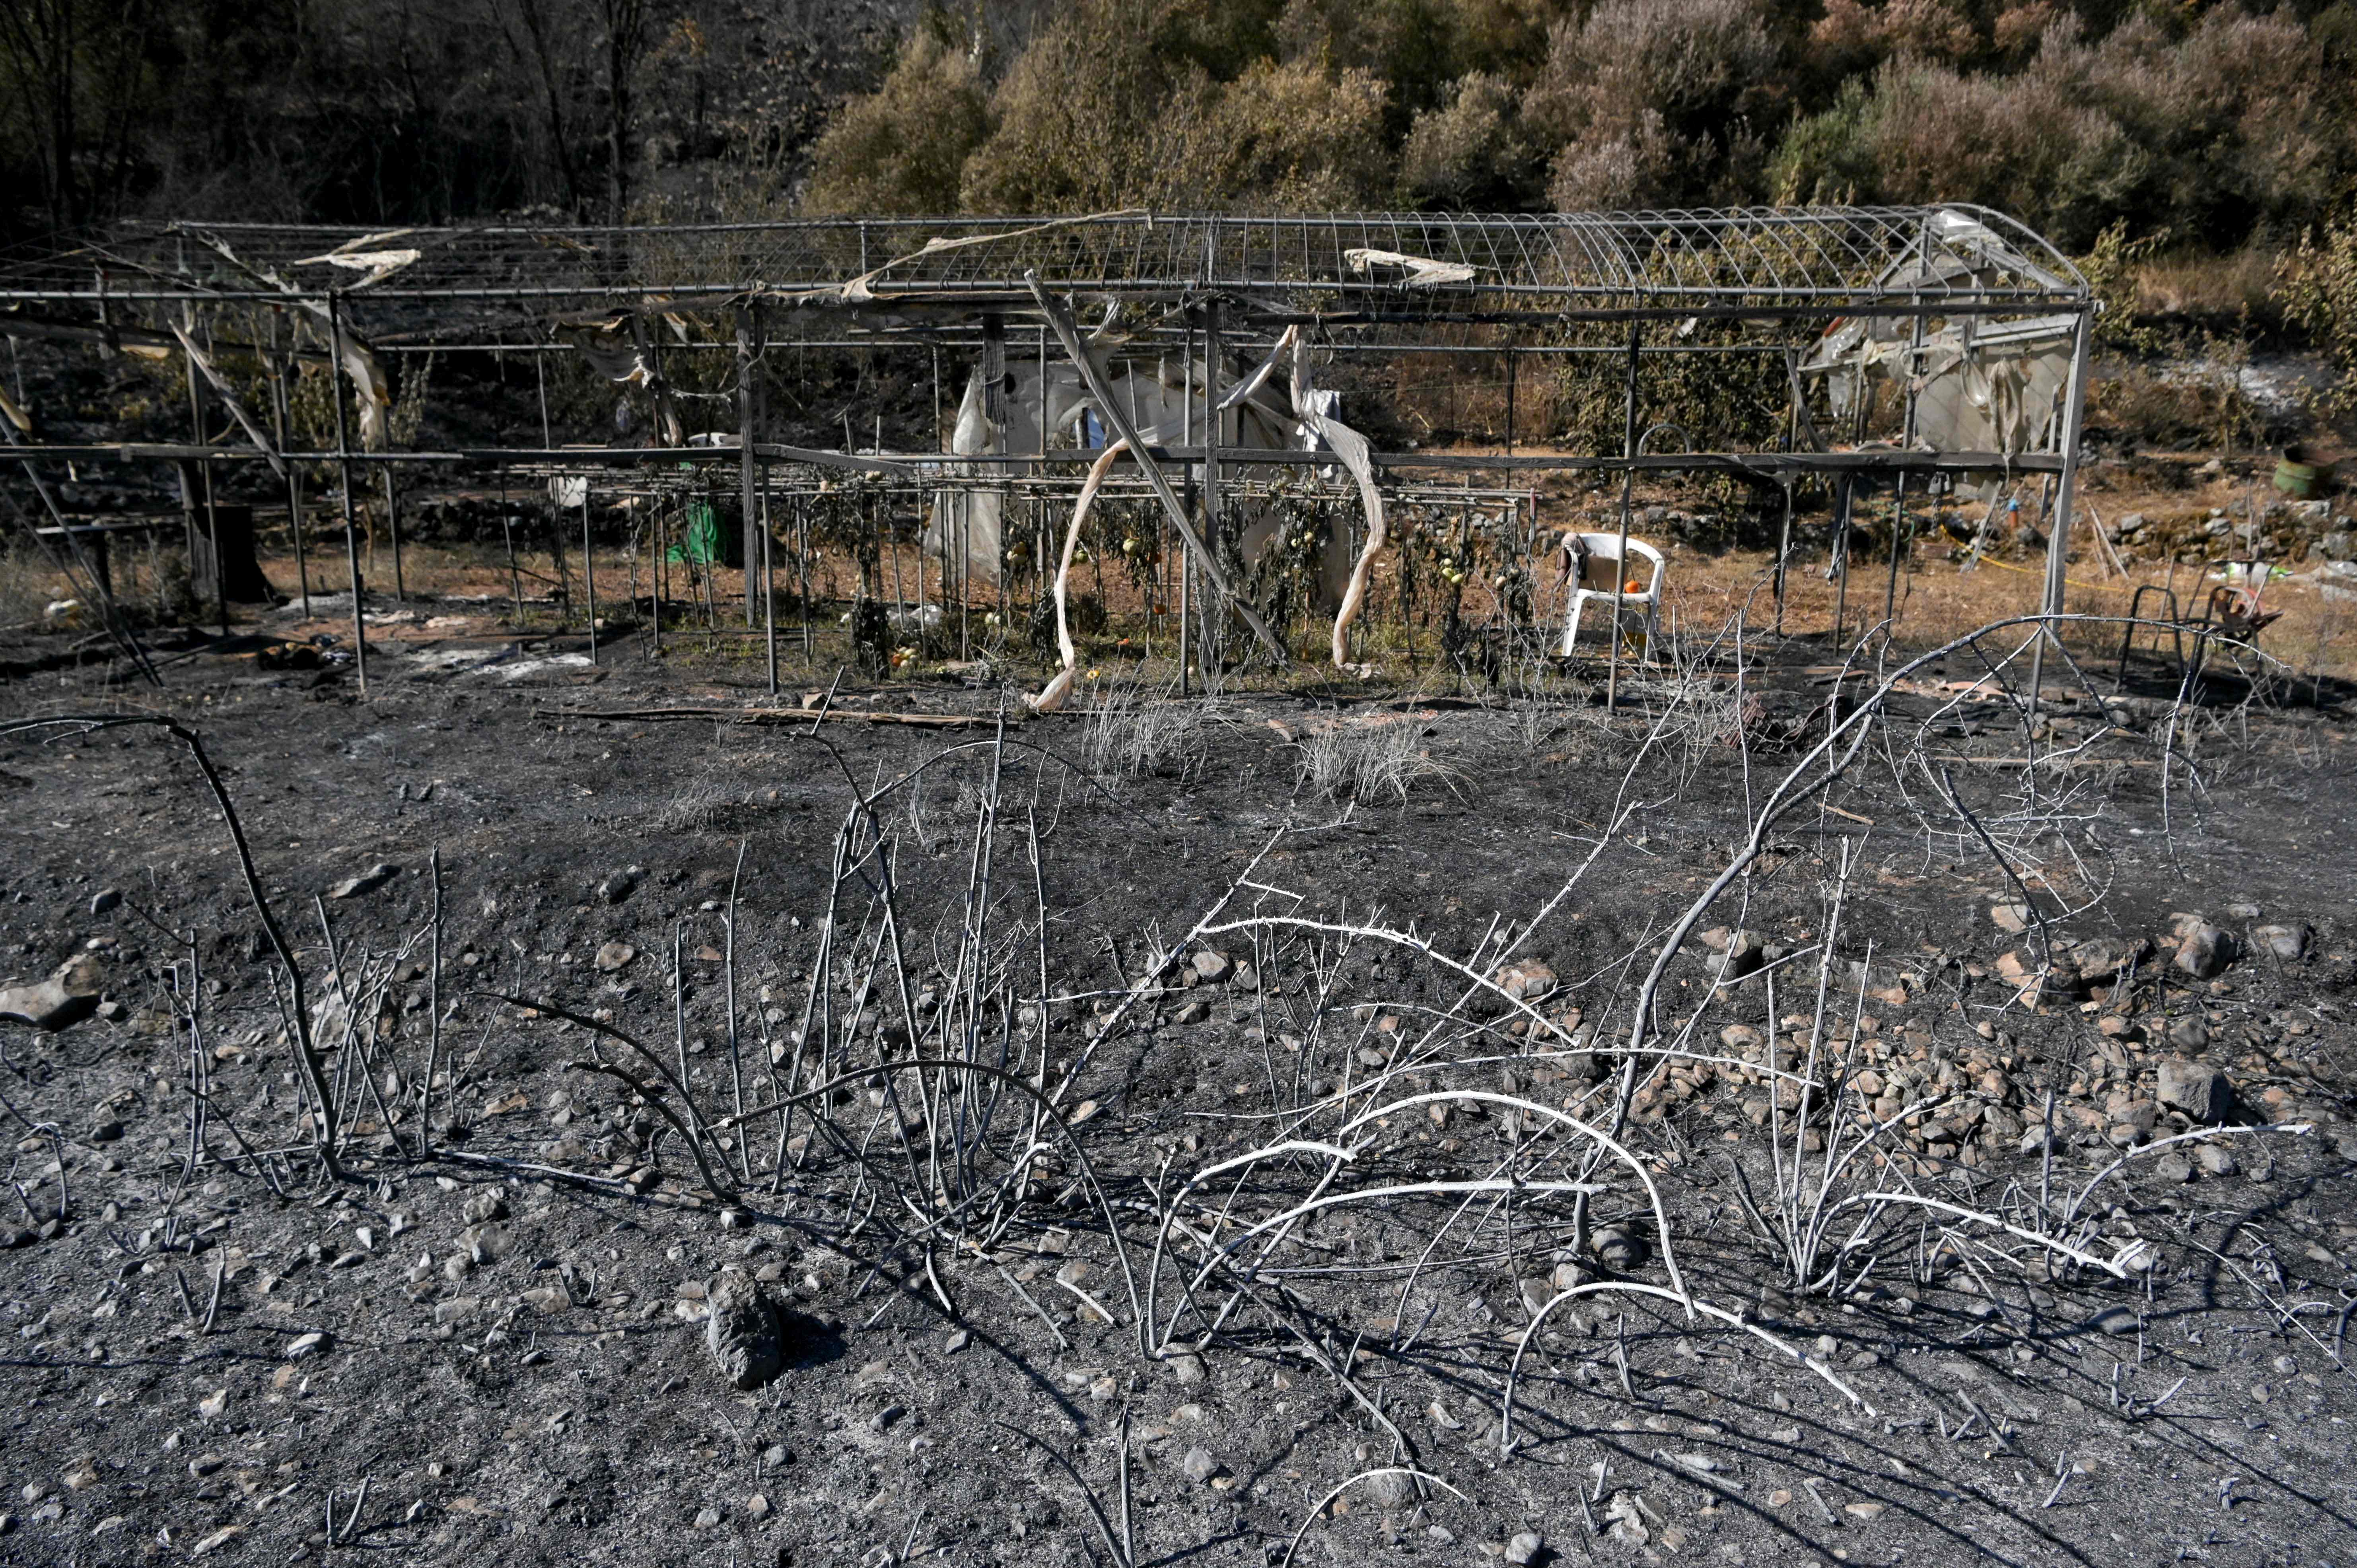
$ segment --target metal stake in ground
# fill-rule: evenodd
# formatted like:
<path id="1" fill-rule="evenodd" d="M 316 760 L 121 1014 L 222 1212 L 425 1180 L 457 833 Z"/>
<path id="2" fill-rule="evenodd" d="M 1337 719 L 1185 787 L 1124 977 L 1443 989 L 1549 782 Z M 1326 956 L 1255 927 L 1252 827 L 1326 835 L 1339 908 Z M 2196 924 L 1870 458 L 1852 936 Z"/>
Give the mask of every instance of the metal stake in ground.
<path id="1" fill-rule="evenodd" d="M 1606 705 L 1608 715 L 1617 711 L 1617 689 L 1627 571 L 1626 546 L 1628 541 L 1638 439 L 1638 375 L 1641 344 L 1641 321 L 1631 321 L 1626 371 L 1624 424 L 1624 453 L 1628 460 L 1624 469 L 1619 511 L 1619 544 L 1614 565 L 1615 578 L 1611 624 L 1608 639 L 1608 686 Z"/>
<path id="2" fill-rule="evenodd" d="M 583 564 L 587 612 L 589 655 L 594 665 L 597 661 L 597 602 L 594 572 L 594 554 L 591 527 L 591 509 L 588 486 L 585 478 L 582 493 L 581 509 L 583 533 Z"/>
<path id="3" fill-rule="evenodd" d="M 521 596 L 520 571 L 517 561 L 512 532 L 513 516 L 506 508 L 503 498 L 501 519 L 511 580 L 511 624 L 518 630 L 522 629 L 523 613 Z"/>
<path id="4" fill-rule="evenodd" d="M 345 367 L 339 293 L 330 292 L 327 299 L 331 339 L 330 392 L 336 417 L 337 454 L 340 473 L 341 507 L 346 536 L 349 582 L 351 595 L 356 681 L 361 693 L 365 693 L 367 685 L 366 650 L 363 617 L 363 594 L 352 490 L 353 477 L 342 388 Z"/>
<path id="5" fill-rule="evenodd" d="M 221 637 L 227 639 L 229 632 L 225 564 L 221 551 L 217 514 L 210 463 L 182 466 L 183 491 L 193 497 L 200 488 Z M 182 333 L 186 385 L 194 443 L 199 449 L 207 446 L 193 336 L 194 320 L 193 306 L 185 306 L 187 325 Z"/>
<path id="6" fill-rule="evenodd" d="M 396 603 L 405 603 L 405 584 L 404 575 L 402 542 L 393 466 L 388 462 L 380 468 L 393 558 Z"/>
<path id="7" fill-rule="evenodd" d="M 282 359 L 278 351 L 278 310 L 274 306 L 270 317 L 274 424 L 278 452 L 285 454 L 289 448 L 291 410 L 286 374 L 294 360 L 291 353 Z M 300 468 L 290 460 L 285 466 L 289 528 L 298 572 L 298 586 L 303 616 L 307 620 L 311 614 L 304 532 Z"/>
<path id="8" fill-rule="evenodd" d="M 739 421 L 741 515 L 740 539 L 755 526 L 757 468 L 756 463 L 757 415 L 754 395 L 756 381 L 757 349 L 755 340 L 757 328 L 756 306 L 740 306 L 736 315 L 736 360 L 738 379 L 737 398 Z M 748 629 L 753 625 L 755 598 L 750 569 L 751 556 L 746 553 L 745 612 Z"/>
<path id="9" fill-rule="evenodd" d="M 767 475 L 765 467 L 759 478 L 760 560 L 762 577 L 763 616 L 768 692 L 772 699 L 778 695 L 776 625 L 774 597 L 774 575 Z"/>
<path id="10" fill-rule="evenodd" d="M 1026 270 L 1025 281 L 1038 306 L 1085 382 L 1115 438 L 1127 443 L 1157 498 L 1189 546 L 1202 555 L 1206 576 L 1215 590 L 1234 608 L 1280 668 L 1291 662 L 1285 646 L 1242 596 L 1237 595 L 1219 563 L 1208 553 L 1158 463 L 1153 460 L 1119 400 L 1113 396 L 1102 371 L 1081 340 L 1070 313 L 1048 295 L 1034 271 Z M 1207 446 L 1215 433 L 1206 431 Z"/>
<path id="11" fill-rule="evenodd" d="M 2062 464 L 2057 482 L 2054 510 L 2050 528 L 2042 610 L 2049 618 L 2060 614 L 2063 606 L 2069 536 L 2072 520 L 2088 371 L 2093 301 L 2083 303 L 2074 336 L 2071 376 L 2067 386 L 2061 439 Z M 2033 645 L 2029 711 L 2033 725 L 2030 749 L 2035 750 L 2034 727 L 2046 641 L 2052 633 L 2050 621 Z"/>

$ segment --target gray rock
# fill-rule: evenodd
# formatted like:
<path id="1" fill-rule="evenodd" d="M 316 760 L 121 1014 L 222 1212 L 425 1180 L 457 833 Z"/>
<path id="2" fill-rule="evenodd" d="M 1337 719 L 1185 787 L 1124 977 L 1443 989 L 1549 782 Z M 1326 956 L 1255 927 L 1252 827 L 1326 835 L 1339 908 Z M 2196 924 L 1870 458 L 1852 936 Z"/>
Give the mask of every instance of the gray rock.
<path id="1" fill-rule="evenodd" d="M 2102 1309 L 2088 1320 L 2086 1326 L 2096 1331 L 2117 1337 L 2132 1337 L 2139 1331 L 2140 1322 L 2136 1312 L 2125 1306 L 2115 1305 Z"/>
<path id="2" fill-rule="evenodd" d="M 1181 1472 L 1191 1481 L 1199 1485 L 1207 1483 L 1222 1467 L 1208 1450 L 1200 1445 L 1189 1449 L 1181 1460 Z"/>
<path id="3" fill-rule="evenodd" d="M 92 897 L 90 905 L 90 912 L 94 916 L 109 913 L 123 903 L 123 895 L 119 889 L 110 887 L 101 891 Z"/>
<path id="4" fill-rule="evenodd" d="M 2195 1158 L 2201 1171 L 2210 1176 L 2225 1177 L 2238 1174 L 2239 1165 L 2232 1150 L 2222 1144 L 2205 1144 L 2197 1146 Z"/>
<path id="5" fill-rule="evenodd" d="M 1599 1229 L 1591 1239 L 1591 1249 L 1598 1259 L 1615 1270 L 1623 1271 L 1634 1266 L 1645 1255 L 1641 1240 L 1631 1230 L 1616 1225 L 1609 1225 Z"/>
<path id="6" fill-rule="evenodd" d="M 1386 1511 L 1395 1511 L 1411 1507 L 1418 1500 L 1414 1477 L 1393 1470 L 1368 1477 L 1364 1485 L 1365 1494 L 1370 1501 Z"/>
<path id="7" fill-rule="evenodd" d="M 1207 1372 L 1205 1364 L 1201 1357 L 1191 1352 L 1184 1352 L 1169 1358 L 1168 1364 L 1173 1380 L 1184 1387 L 1200 1386 L 1206 1380 Z"/>
<path id="8" fill-rule="evenodd" d="M 1202 950 L 1192 955 L 1192 966 L 1201 981 L 1215 983 L 1226 980 L 1233 971 L 1233 965 L 1225 955 L 1212 950 Z"/>
<path id="9" fill-rule="evenodd" d="M 363 874 L 346 879 L 333 886 L 328 896 L 335 899 L 347 899 L 365 895 L 384 886 L 398 875 L 398 866 L 385 863 L 379 863 Z"/>
<path id="10" fill-rule="evenodd" d="M 1721 984 L 1732 984 L 1759 971 L 1764 962 L 1764 944 L 1754 932 L 1739 929 L 1730 937 L 1724 950 L 1708 967 L 1713 978 Z"/>
<path id="11" fill-rule="evenodd" d="M 2213 1067 L 2182 1058 L 2166 1058 L 2159 1064 L 2157 1078 L 2157 1094 L 2162 1104 L 2179 1111 L 2199 1123 L 2212 1124 L 2222 1122 L 2232 1111 L 2234 1101 L 2233 1090 L 2225 1074 Z"/>
<path id="12" fill-rule="evenodd" d="M 742 1273 L 727 1270 L 706 1282 L 706 1348 L 725 1380 L 740 1391 L 757 1390 L 774 1379 L 782 1369 L 781 1330 L 776 1311 L 756 1282 Z"/>
<path id="13" fill-rule="evenodd" d="M 98 1009 L 102 989 L 99 968 L 88 955 L 80 955 L 60 966 L 49 978 L 37 983 L 0 989 L 0 1020 L 22 1024 L 48 1032 L 62 1030 L 92 1015 Z"/>
<path id="14" fill-rule="evenodd" d="M 0 1020 L 26 1025 L 48 1032 L 61 1030 L 83 1020 L 96 1011 L 98 997 L 71 995 L 54 979 L 0 990 Z"/>
<path id="15" fill-rule="evenodd" d="M 2252 934 L 2260 950 L 2282 961 L 2296 961 L 2305 956 L 2312 936 L 2311 929 L 2303 922 L 2261 926 Z"/>
<path id="16" fill-rule="evenodd" d="M 2186 1016 L 2171 1021 L 2168 1030 L 2169 1044 L 2185 1052 L 2196 1052 L 2205 1049 L 2209 1043 L 2209 1032 L 2205 1022 L 2199 1017 Z"/>
<path id="17" fill-rule="evenodd" d="M 640 884 L 642 875 L 641 868 L 633 865 L 607 876 L 597 885 L 597 893 L 605 903 L 620 904 L 629 898 Z"/>
<path id="18" fill-rule="evenodd" d="M 472 1262 L 479 1267 L 503 1261 L 513 1249 L 512 1236 L 505 1226 L 495 1223 L 484 1223 L 468 1226 L 461 1231 L 459 1239 Z"/>
<path id="19" fill-rule="evenodd" d="M 2143 961 L 2150 952 L 2150 943 L 2142 938 L 2097 937 L 2075 943 L 2067 954 L 2071 965 L 2084 983 L 2094 983 L 2114 980 L 2123 972 Z"/>
<path id="20" fill-rule="evenodd" d="M 2185 1183 L 2192 1178 L 2193 1169 L 2191 1162 L 2179 1153 L 2173 1151 L 2161 1156 L 2154 1162 L 2154 1176 L 2159 1182 L 2174 1185 Z"/>
<path id="21" fill-rule="evenodd" d="M 637 950 L 630 944 L 619 941 L 609 941 L 600 947 L 595 957 L 594 965 L 599 972 L 608 973 L 617 972 L 633 961 L 638 955 Z"/>
<path id="22" fill-rule="evenodd" d="M 2029 929 L 2034 921 L 2033 912 L 2029 906 L 2018 903 L 2006 903 L 1993 906 L 1989 911 L 1989 917 L 1997 929 L 2009 934 L 2019 934 Z"/>
<path id="23" fill-rule="evenodd" d="M 1502 1559 L 1515 1568 L 1527 1568 L 1539 1560 L 1545 1548 L 1544 1537 L 1537 1531 L 1525 1530 L 1515 1534 L 1506 1542 Z"/>
<path id="24" fill-rule="evenodd" d="M 2209 980 L 2224 971 L 2233 960 L 2235 940 L 2226 930 L 2205 922 L 2195 921 L 2183 929 L 2173 961 L 2175 967 L 2197 979 Z"/>

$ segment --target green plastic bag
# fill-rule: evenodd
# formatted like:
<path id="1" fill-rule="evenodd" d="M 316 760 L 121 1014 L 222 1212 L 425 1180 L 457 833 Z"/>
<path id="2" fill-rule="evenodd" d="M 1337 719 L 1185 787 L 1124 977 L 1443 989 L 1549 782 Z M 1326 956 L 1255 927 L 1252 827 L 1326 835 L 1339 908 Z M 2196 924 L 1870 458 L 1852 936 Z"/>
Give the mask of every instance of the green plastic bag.
<path id="1" fill-rule="evenodd" d="M 727 526 L 709 501 L 698 499 L 686 502 L 684 524 L 680 540 L 670 547 L 667 560 L 675 564 L 692 564 L 707 567 L 727 564 L 732 554 Z"/>

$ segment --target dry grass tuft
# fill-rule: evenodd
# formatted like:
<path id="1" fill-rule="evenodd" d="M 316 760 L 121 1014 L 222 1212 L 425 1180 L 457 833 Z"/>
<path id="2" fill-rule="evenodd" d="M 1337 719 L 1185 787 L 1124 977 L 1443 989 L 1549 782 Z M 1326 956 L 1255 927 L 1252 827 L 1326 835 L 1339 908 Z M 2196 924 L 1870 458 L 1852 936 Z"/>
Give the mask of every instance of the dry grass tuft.
<path id="1" fill-rule="evenodd" d="M 1406 719 L 1389 719 L 1339 725 L 1308 736 L 1298 744 L 1297 781 L 1329 800 L 1350 800 L 1367 804 L 1402 802 L 1419 782 L 1436 781 L 1456 793 L 1466 776 L 1461 768 L 1434 757 L 1421 746 L 1422 727 Z"/>

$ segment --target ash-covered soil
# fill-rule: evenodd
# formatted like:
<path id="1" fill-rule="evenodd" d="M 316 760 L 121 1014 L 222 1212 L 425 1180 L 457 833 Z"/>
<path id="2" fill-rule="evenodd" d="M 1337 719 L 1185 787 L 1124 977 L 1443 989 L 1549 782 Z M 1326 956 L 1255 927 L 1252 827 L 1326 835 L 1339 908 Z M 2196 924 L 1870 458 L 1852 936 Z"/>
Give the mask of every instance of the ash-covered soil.
<path id="1" fill-rule="evenodd" d="M 2040 746 L 2085 748 L 2022 790 L 2023 730 L 2006 703 L 1954 704 L 1930 671 L 1824 800 L 1791 813 L 1663 969 L 1652 1036 L 1616 1155 L 1587 1163 L 1611 1115 L 1640 987 L 1669 930 L 1741 846 L 1828 689 L 1795 660 L 1735 727 L 1661 718 L 1665 693 L 1638 682 L 1638 713 L 1243 693 L 1156 722 L 1068 716 L 963 729 L 588 716 L 754 699 L 612 648 L 595 682 L 544 649 L 489 667 L 424 646 L 378 653 L 371 690 L 200 656 L 173 664 L 165 694 L 21 681 L 18 712 L 165 715 L 198 733 L 237 806 L 270 907 L 296 956 L 344 1145 L 341 1180 L 322 1170 L 280 966 L 188 749 L 152 725 L 7 736 L 0 974 L 63 1027 L 0 1024 L 13 1159 L 0 1273 L 11 1438 L 0 1451 L 0 1560 L 27 1563 L 2330 1563 L 2357 1559 L 2347 1345 L 2357 1240 L 2351 1090 L 2357 844 L 2346 722 L 2301 709 L 2197 716 L 2164 802 L 2156 711 L 2051 705 Z M 861 712 L 997 713 L 996 691 L 909 682 L 834 699 Z M 750 1285 L 758 1346 L 732 1346 L 740 1390 L 707 1350 L 706 1296 Z M 873 1069 L 956 1051 L 1005 1075 Z M 1053 1119 L 1022 1085 L 1047 1051 Z M 840 1075 L 787 1119 L 759 1107 Z"/>

